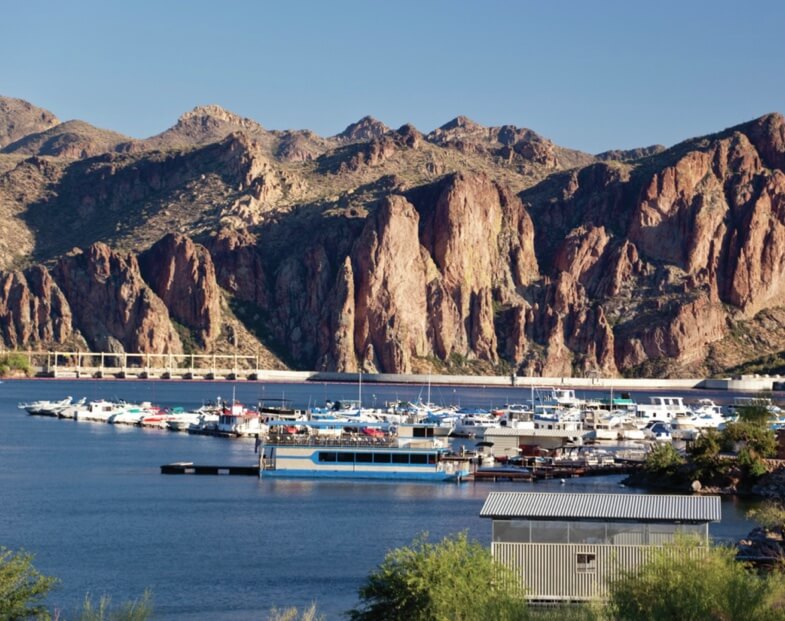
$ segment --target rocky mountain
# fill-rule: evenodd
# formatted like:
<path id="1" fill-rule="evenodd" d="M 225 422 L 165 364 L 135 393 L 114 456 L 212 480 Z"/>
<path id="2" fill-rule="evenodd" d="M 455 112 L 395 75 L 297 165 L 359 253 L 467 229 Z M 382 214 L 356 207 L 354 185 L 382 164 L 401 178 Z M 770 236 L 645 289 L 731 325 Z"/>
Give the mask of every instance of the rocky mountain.
<path id="1" fill-rule="evenodd" d="M 70 346 L 113 352 L 247 352 L 262 356 L 268 366 L 394 372 L 516 372 L 525 374 L 692 375 L 720 373 L 785 348 L 785 120 L 777 113 L 666 149 L 653 147 L 591 155 L 560 147 L 530 130 L 511 126 L 485 128 L 462 116 L 425 135 L 409 124 L 394 131 L 369 116 L 328 139 L 304 130 L 268 131 L 258 124 L 211 105 L 183 115 L 173 128 L 148 140 L 93 140 L 97 152 L 45 149 L 38 130 L 16 139 L 10 161 L 0 173 L 0 337 L 6 347 Z"/>
<path id="2" fill-rule="evenodd" d="M 30 134 L 44 131 L 57 125 L 61 122 L 50 112 L 19 99 L 0 96 L 0 149 Z"/>
<path id="3" fill-rule="evenodd" d="M 121 134 L 107 130 L 102 130 L 82 121 L 74 120 L 61 123 L 43 131 L 29 134 L 3 147 L 0 152 L 8 154 L 50 156 L 71 159 L 81 159 L 112 151 L 119 145 L 130 139 Z"/>

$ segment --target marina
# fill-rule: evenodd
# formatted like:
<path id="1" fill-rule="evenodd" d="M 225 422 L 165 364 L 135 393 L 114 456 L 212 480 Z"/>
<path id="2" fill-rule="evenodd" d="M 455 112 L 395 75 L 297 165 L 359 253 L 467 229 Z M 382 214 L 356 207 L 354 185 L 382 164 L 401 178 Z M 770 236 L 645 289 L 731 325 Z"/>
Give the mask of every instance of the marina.
<path id="1" fill-rule="evenodd" d="M 7 380 L 0 388 L 0 484 L 6 501 L 0 511 L 0 542 L 36 553 L 36 567 L 63 580 L 49 601 L 66 613 L 80 605 L 86 592 L 108 594 L 118 601 L 139 596 L 148 586 L 153 592 L 156 618 L 165 621 L 206 621 L 217 618 L 239 621 L 261 617 L 274 606 L 307 606 L 313 600 L 331 621 L 355 604 L 357 587 L 390 548 L 406 545 L 425 530 L 433 541 L 460 531 L 490 547 L 489 524 L 478 516 L 490 491 L 536 490 L 569 493 L 639 493 L 619 485 L 624 475 L 562 476 L 555 470 L 534 480 L 479 479 L 447 484 L 379 479 L 259 477 L 255 437 L 215 437 L 174 431 L 168 427 L 102 423 L 27 414 L 17 404 L 34 400 L 60 401 L 70 393 L 74 400 L 148 402 L 164 410 L 194 411 L 219 397 L 247 404 L 291 402 L 294 410 L 330 400 L 356 401 L 357 387 L 345 384 L 284 384 L 261 386 L 243 383 L 32 380 Z M 433 401 L 491 410 L 522 401 L 528 389 L 452 387 L 432 390 Z M 724 498 L 722 522 L 710 525 L 711 536 L 724 542 L 742 537 L 753 527 L 745 515 L 749 500 Z M 376 386 L 363 391 L 368 403 L 417 402 L 424 387 Z M 215 468 L 216 475 L 161 476 L 161 465 L 181 462 Z M 732 404 L 733 395 L 682 392 L 685 401 L 708 397 L 725 406 Z M 521 467 L 545 473 L 548 465 L 546 457 L 522 456 Z M 488 452 L 476 439 L 447 440 L 468 450 Z M 481 468 L 507 467 L 484 459 Z M 564 455 L 563 462 L 578 458 L 578 449 Z M 229 467 L 247 468 L 246 474 L 230 474 Z M 635 401 L 648 401 L 649 394 L 634 394 Z M 151 571 L 149 567 L 168 567 L 166 572 Z M 577 396 L 602 398 L 600 392 Z M 297 533 L 282 539 L 280 532 Z"/>
<path id="2" fill-rule="evenodd" d="M 438 405 L 431 402 L 430 383 L 426 399 L 387 401 L 367 407 L 362 398 L 362 383 L 357 383 L 358 399 L 346 399 L 344 385 L 340 399 L 328 399 L 316 406 L 310 396 L 307 405 L 296 405 L 282 396 L 259 398 L 254 406 L 246 406 L 236 398 L 237 385 L 231 385 L 231 400 L 219 396 L 196 407 L 164 407 L 148 401 L 131 402 L 120 399 L 63 398 L 19 403 L 18 407 L 33 415 L 91 423 L 159 428 L 191 435 L 254 439 L 254 456 L 249 455 L 243 474 L 254 471 L 262 478 L 345 478 L 459 482 L 537 481 L 542 479 L 625 473 L 641 468 L 650 450 L 669 442 L 679 450 L 711 430 L 720 430 L 738 418 L 738 407 L 754 404 L 766 406 L 773 430 L 782 427 L 785 414 L 770 398 L 763 400 L 737 396 L 725 407 L 705 396 L 689 402 L 682 395 L 653 395 L 636 400 L 631 393 L 589 394 L 579 397 L 573 388 L 529 387 L 529 399 L 487 408 L 452 404 Z M 189 461 L 161 465 L 164 474 L 238 474 L 225 466 L 195 466 Z"/>

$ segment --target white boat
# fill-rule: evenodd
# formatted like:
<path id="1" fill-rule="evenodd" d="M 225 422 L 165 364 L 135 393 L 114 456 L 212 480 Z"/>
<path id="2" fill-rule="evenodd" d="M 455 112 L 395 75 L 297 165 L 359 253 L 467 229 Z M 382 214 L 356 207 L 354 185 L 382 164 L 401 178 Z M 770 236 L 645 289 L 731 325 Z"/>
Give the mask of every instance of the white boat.
<path id="1" fill-rule="evenodd" d="M 491 428 L 497 428 L 501 426 L 499 420 L 489 414 L 467 414 L 456 419 L 451 435 L 457 437 L 467 437 L 479 439 L 483 438 L 487 430 Z"/>
<path id="2" fill-rule="evenodd" d="M 683 397 L 669 396 L 651 396 L 649 404 L 638 404 L 636 409 L 635 420 L 636 424 L 640 427 L 644 427 L 654 421 L 664 422 L 668 423 L 674 418 L 681 416 L 690 416 L 692 412 L 688 406 L 684 403 Z"/>
<path id="3" fill-rule="evenodd" d="M 97 422 L 108 423 L 109 419 L 125 411 L 126 404 L 117 403 L 104 400 L 95 400 L 76 408 L 74 412 L 74 418 L 78 421 Z"/>
<path id="4" fill-rule="evenodd" d="M 186 432 L 195 426 L 201 425 L 204 421 L 204 414 L 197 411 L 193 412 L 183 411 L 182 408 L 175 408 L 170 414 L 166 421 L 166 428 L 172 431 L 179 431 Z M 216 423 L 219 417 L 215 416 Z"/>
<path id="5" fill-rule="evenodd" d="M 642 430 L 648 438 L 658 442 L 669 443 L 673 441 L 672 430 L 668 423 L 658 422 L 654 422 Z"/>
<path id="6" fill-rule="evenodd" d="M 357 478 L 437 481 L 459 481 L 469 475 L 469 457 L 450 453 L 439 439 L 419 438 L 415 425 L 409 430 L 402 426 L 397 437 L 386 434 L 378 427 L 378 433 L 345 433 L 344 423 L 326 422 L 310 422 L 294 427 L 288 420 L 280 424 L 272 422 L 267 440 L 261 445 L 260 477 L 339 478 Z M 316 433 L 320 426 L 323 430 L 330 429 L 332 433 Z"/>
<path id="7" fill-rule="evenodd" d="M 64 399 L 58 401 L 42 400 L 26 403 L 21 403 L 18 405 L 19 409 L 23 409 L 32 415 L 57 416 L 59 412 L 72 404 L 72 397 L 69 396 Z"/>
<path id="8" fill-rule="evenodd" d="M 152 414 L 158 410 L 149 402 L 144 402 L 140 404 L 125 403 L 125 408 L 120 412 L 110 417 L 108 422 L 112 424 L 129 425 L 141 425 L 142 420 L 146 417 Z"/>
<path id="9" fill-rule="evenodd" d="M 701 399 L 692 407 L 693 415 L 693 426 L 698 429 L 716 429 L 728 422 L 730 419 L 726 417 L 721 406 L 715 403 L 710 399 Z"/>

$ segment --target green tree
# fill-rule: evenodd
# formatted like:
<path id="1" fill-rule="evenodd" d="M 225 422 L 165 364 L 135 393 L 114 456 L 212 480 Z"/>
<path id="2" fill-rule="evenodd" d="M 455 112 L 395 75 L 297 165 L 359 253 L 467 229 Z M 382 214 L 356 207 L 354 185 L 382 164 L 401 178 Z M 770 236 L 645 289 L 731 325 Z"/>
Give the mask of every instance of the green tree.
<path id="1" fill-rule="evenodd" d="M 44 576 L 33 565 L 33 555 L 22 551 L 17 552 L 4 548 L 0 548 L 0 619 L 22 620 L 27 619 L 48 619 L 49 615 L 41 602 L 56 583 L 56 578 Z"/>
<path id="2" fill-rule="evenodd" d="M 751 519 L 757 522 L 765 529 L 771 531 L 777 530 L 785 532 L 785 507 L 779 502 L 769 500 L 764 502 L 756 508 L 752 509 L 747 512 L 747 516 Z"/>
<path id="3" fill-rule="evenodd" d="M 514 621 L 527 619 L 527 611 L 519 578 L 508 569 L 496 562 L 487 548 L 478 543 L 469 541 L 465 532 L 436 544 L 428 543 L 426 535 L 419 536 L 411 545 L 390 551 L 378 568 L 371 573 L 359 590 L 361 607 L 348 612 L 349 618 L 353 621 L 470 621 L 490 619 L 497 621 Z"/>
<path id="4" fill-rule="evenodd" d="M 749 403 L 736 407 L 736 411 L 739 422 L 749 423 L 760 426 L 766 426 L 771 415 L 769 408 L 772 400 L 764 394 L 750 400 Z"/>
<path id="5" fill-rule="evenodd" d="M 692 444 L 688 449 L 695 470 L 694 477 L 703 482 L 711 481 L 717 477 L 722 475 L 728 470 L 728 463 L 719 457 L 722 442 L 719 432 L 713 429 L 709 429 L 700 435 Z"/>
<path id="6" fill-rule="evenodd" d="M 720 437 L 723 448 L 730 451 L 736 450 L 738 454 L 738 463 L 746 470 L 747 474 L 757 478 L 766 472 L 766 468 L 763 462 L 763 458 L 775 456 L 777 448 L 777 442 L 775 433 L 765 425 L 758 422 L 737 421 L 739 422 L 729 423 L 722 432 Z"/>
<path id="7" fill-rule="evenodd" d="M 759 576 L 747 566 L 735 561 L 735 549 L 718 547 L 703 547 L 697 542 L 682 541 L 655 551 L 653 558 L 635 571 L 624 572 L 621 577 L 611 583 L 608 616 L 616 621 L 659 621 L 663 620 L 700 621 L 715 619 L 726 621 L 785 621 L 783 601 L 785 594 L 785 579 L 780 572 Z"/>
<path id="8" fill-rule="evenodd" d="M 677 471 L 685 462 L 684 457 L 675 449 L 671 443 L 665 443 L 657 446 L 647 456 L 644 466 L 645 470 L 651 474 L 669 476 L 673 476 Z"/>

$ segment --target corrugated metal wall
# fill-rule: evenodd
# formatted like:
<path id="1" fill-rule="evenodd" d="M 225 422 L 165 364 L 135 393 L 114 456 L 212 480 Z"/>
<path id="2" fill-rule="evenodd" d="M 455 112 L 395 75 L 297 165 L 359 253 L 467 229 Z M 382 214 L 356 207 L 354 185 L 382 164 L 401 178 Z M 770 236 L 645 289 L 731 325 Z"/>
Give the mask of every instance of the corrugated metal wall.
<path id="1" fill-rule="evenodd" d="M 577 544 L 528 544 L 492 542 L 492 553 L 495 558 L 521 575 L 527 598 L 537 600 L 587 600 L 607 597 L 607 582 L 618 577 L 622 571 L 636 568 L 650 558 L 651 554 L 663 548 L 655 546 L 599 545 Z M 596 555 L 596 568 L 592 571 L 579 571 L 578 554 Z"/>

